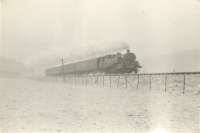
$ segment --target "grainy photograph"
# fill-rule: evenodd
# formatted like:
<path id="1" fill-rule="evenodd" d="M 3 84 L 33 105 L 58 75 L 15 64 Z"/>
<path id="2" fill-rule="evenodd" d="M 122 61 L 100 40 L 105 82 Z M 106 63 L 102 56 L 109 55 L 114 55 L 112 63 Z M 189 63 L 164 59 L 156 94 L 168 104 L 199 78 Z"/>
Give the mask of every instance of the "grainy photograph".
<path id="1" fill-rule="evenodd" d="M 0 133 L 200 133 L 199 113 L 200 109 L 200 0 L 0 0 Z"/>

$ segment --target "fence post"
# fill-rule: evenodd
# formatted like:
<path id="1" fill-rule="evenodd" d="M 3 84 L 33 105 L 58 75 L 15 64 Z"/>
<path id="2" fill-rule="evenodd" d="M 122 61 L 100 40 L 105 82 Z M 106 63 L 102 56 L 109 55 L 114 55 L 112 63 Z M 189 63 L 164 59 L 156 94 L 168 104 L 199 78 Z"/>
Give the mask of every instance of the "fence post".
<path id="1" fill-rule="evenodd" d="M 81 76 L 77 75 L 77 85 L 81 84 L 80 83 L 80 77 Z"/>
<path id="2" fill-rule="evenodd" d="M 80 80 L 80 85 L 84 85 L 83 80 L 83 75 L 81 75 Z"/>
<path id="3" fill-rule="evenodd" d="M 88 80 L 88 75 L 86 73 L 85 78 L 85 86 L 87 86 Z"/>
<path id="4" fill-rule="evenodd" d="M 73 77 L 74 83 L 73 81 L 75 87 L 76 85 L 76 77 L 73 73 Z"/>
<path id="5" fill-rule="evenodd" d="M 64 60 L 65 59 L 61 58 L 62 70 L 63 81 L 65 82 L 65 73 L 64 64 Z"/>
<path id="6" fill-rule="evenodd" d="M 139 87 L 139 73 L 137 76 L 137 90 Z"/>
<path id="7" fill-rule="evenodd" d="M 149 77 L 149 86 L 150 84 L 149 89 L 150 91 L 151 89 L 151 74 Z"/>
<path id="8" fill-rule="evenodd" d="M 165 75 L 165 93 L 167 90 L 167 75 Z"/>
<path id="9" fill-rule="evenodd" d="M 71 76 L 71 83 L 73 86 L 74 83 L 74 79 L 72 74 Z"/>
<path id="10" fill-rule="evenodd" d="M 125 75 L 125 87 L 127 88 L 128 87 L 127 80 L 127 75 Z"/>
<path id="11" fill-rule="evenodd" d="M 104 88 L 104 75 L 102 76 L 103 80 L 102 78 L 103 86 Z"/>
<path id="12" fill-rule="evenodd" d="M 112 83 L 111 74 L 109 74 L 110 87 L 111 88 L 112 87 Z"/>
<path id="13" fill-rule="evenodd" d="M 120 75 L 118 76 L 117 85 L 117 89 L 119 87 Z"/>
<path id="14" fill-rule="evenodd" d="M 76 85 L 76 76 L 77 75 L 73 74 L 73 78 L 74 82 L 73 81 L 75 87 Z"/>
<path id="15" fill-rule="evenodd" d="M 97 74 L 96 77 L 96 84 L 98 85 L 99 76 Z"/>
<path id="16" fill-rule="evenodd" d="M 96 77 L 94 73 L 92 76 L 92 84 L 95 85 L 96 83 Z"/>
<path id="17" fill-rule="evenodd" d="M 186 79 L 186 75 L 184 73 L 183 78 L 183 95 L 185 92 L 185 85 Z"/>
<path id="18" fill-rule="evenodd" d="M 94 84 L 95 86 L 96 83 L 96 75 L 93 76 Z"/>

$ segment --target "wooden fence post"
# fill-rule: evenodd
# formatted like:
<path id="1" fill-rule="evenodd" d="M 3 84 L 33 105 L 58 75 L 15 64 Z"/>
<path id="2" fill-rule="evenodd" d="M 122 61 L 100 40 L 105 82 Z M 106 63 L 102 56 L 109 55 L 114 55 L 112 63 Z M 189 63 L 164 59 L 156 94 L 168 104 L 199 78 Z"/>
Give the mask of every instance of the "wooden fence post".
<path id="1" fill-rule="evenodd" d="M 111 89 L 112 85 L 112 81 L 111 74 L 109 74 L 110 87 Z"/>
<path id="2" fill-rule="evenodd" d="M 88 79 L 88 75 L 86 73 L 85 80 L 85 84 L 87 87 Z"/>
<path id="3" fill-rule="evenodd" d="M 139 87 L 139 73 L 137 76 L 137 90 Z"/>
<path id="4" fill-rule="evenodd" d="M 151 79 L 152 81 L 151 76 L 150 74 L 149 79 L 149 83 L 150 87 L 149 85 L 149 90 L 151 90 Z"/>
<path id="5" fill-rule="evenodd" d="M 70 84 L 73 84 L 73 79 L 71 74 L 70 77 Z"/>
<path id="6" fill-rule="evenodd" d="M 83 85 L 86 86 L 86 82 L 85 73 L 83 76 Z"/>
<path id="7" fill-rule="evenodd" d="M 78 73 L 78 85 L 80 85 L 80 75 Z"/>
<path id="8" fill-rule="evenodd" d="M 102 80 L 103 86 L 104 88 L 104 75 L 102 75 Z"/>
<path id="9" fill-rule="evenodd" d="M 125 75 L 125 86 L 127 89 L 128 86 L 127 75 Z"/>
<path id="10" fill-rule="evenodd" d="M 98 85 L 99 76 L 97 74 L 96 77 L 96 84 Z"/>
<path id="11" fill-rule="evenodd" d="M 83 75 L 81 75 L 80 80 L 80 84 L 83 85 L 84 85 L 83 80 Z"/>
<path id="12" fill-rule="evenodd" d="M 167 75 L 165 75 L 165 93 L 167 90 Z"/>
<path id="13" fill-rule="evenodd" d="M 120 75 L 118 76 L 117 85 L 117 89 L 119 87 Z"/>
<path id="14" fill-rule="evenodd" d="M 64 59 L 62 57 L 61 60 L 62 68 L 61 66 L 62 70 L 61 71 L 62 73 L 64 83 L 65 81 L 65 74 L 64 63 Z"/>
<path id="15" fill-rule="evenodd" d="M 76 74 L 74 75 L 75 79 L 75 87 L 77 84 L 77 75 Z"/>
<path id="16" fill-rule="evenodd" d="M 183 95 L 185 92 L 185 87 L 186 83 L 185 85 L 186 79 L 186 75 L 184 73 L 183 78 Z"/>
<path id="17" fill-rule="evenodd" d="M 96 77 L 93 73 L 92 80 L 93 81 L 92 84 L 95 85 L 96 83 Z"/>

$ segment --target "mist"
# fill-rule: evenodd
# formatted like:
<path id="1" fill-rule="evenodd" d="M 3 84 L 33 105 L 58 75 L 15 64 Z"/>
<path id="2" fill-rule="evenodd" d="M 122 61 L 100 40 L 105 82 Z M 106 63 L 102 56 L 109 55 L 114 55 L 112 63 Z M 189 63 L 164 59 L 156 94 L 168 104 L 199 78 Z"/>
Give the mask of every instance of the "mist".
<path id="1" fill-rule="evenodd" d="M 89 52 L 101 50 L 101 48 L 105 47 L 112 42 L 124 42 L 129 44 L 130 48 L 137 56 L 139 60 L 143 60 L 147 57 L 155 56 L 159 56 L 192 50 L 200 50 L 199 44 L 200 40 L 199 36 L 200 32 L 200 17 L 200 2 L 196 0 L 170 0 L 166 1 L 162 0 L 154 0 L 150 1 L 144 0 L 139 1 L 133 0 L 128 0 L 124 1 L 120 0 L 115 1 L 111 0 L 103 0 L 99 1 L 95 0 L 85 0 L 84 2 L 79 0 L 25 0 L 2 0 L 3 10 L 2 18 L 3 28 L 3 43 L 1 43 L 1 55 L 15 59 L 30 65 L 47 57 L 56 60 L 62 56 L 69 58 L 75 55 L 78 57 L 77 52 L 81 56 Z M 112 43 L 114 48 L 116 44 Z"/>
<path id="2" fill-rule="evenodd" d="M 0 0 L 0 53 L 2 53 L 2 45 L 3 47 L 2 36 L 3 36 L 2 33 L 2 4 Z"/>

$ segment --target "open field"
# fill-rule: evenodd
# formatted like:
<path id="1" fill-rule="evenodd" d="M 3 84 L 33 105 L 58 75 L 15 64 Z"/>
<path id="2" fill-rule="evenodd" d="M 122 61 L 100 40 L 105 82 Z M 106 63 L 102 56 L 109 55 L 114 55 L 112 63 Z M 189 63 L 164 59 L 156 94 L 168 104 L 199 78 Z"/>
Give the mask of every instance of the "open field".
<path id="1" fill-rule="evenodd" d="M 128 87 L 125 86 L 124 78 L 120 76 L 119 84 L 117 85 L 119 77 L 112 77 L 111 87 L 109 77 L 105 77 L 104 88 L 102 85 L 102 79 L 98 79 L 97 83 L 92 79 L 88 79 L 86 84 L 78 84 L 78 80 L 75 84 L 64 83 L 61 81 L 54 82 L 38 81 L 27 79 L 1 78 L 0 83 L 0 132 L 5 133 L 87 133 L 130 133 L 195 133 L 199 133 L 199 106 L 200 100 L 199 96 L 200 84 L 200 76 L 189 75 L 191 76 L 187 76 L 185 93 L 183 95 L 182 90 L 183 86 L 182 77 L 177 76 L 169 77 L 167 85 L 167 90 L 165 93 L 165 79 L 161 76 L 156 76 L 152 78 L 151 87 L 149 85 L 149 77 L 140 77 L 140 83 L 137 90 L 137 77 L 128 77 Z M 85 83 L 80 78 L 79 83 Z"/>

